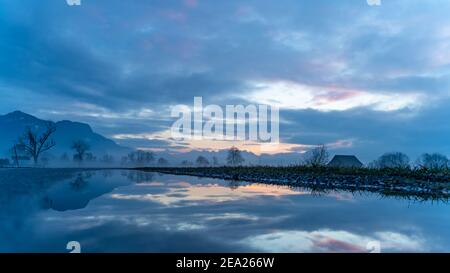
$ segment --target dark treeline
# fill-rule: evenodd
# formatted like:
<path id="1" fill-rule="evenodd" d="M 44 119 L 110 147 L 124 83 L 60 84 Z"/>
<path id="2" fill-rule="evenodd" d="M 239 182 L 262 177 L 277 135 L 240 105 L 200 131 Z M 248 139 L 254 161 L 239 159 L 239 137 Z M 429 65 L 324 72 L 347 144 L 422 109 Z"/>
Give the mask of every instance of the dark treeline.
<path id="1" fill-rule="evenodd" d="M 49 166 L 56 167 L 95 167 L 104 166 L 115 167 L 119 166 L 126 167 L 161 166 L 169 166 L 169 161 L 162 157 L 156 159 L 153 152 L 139 150 L 131 152 L 127 155 L 118 160 L 111 154 L 106 153 L 99 155 L 93 154 L 91 145 L 83 139 L 75 140 L 69 148 L 71 152 L 65 152 L 58 157 L 51 153 L 52 148 L 56 147 L 56 143 L 51 137 L 57 129 L 53 123 L 48 122 L 45 128 L 40 130 L 34 130 L 28 126 L 22 135 L 17 139 L 9 150 L 10 158 L 0 158 L 0 167 L 45 167 Z"/>
<path id="2" fill-rule="evenodd" d="M 390 152 L 382 154 L 379 158 L 358 169 L 385 170 L 410 171 L 423 170 L 437 172 L 448 172 L 450 168 L 450 162 L 446 155 L 438 153 L 425 153 L 423 154 L 413 162 L 410 159 L 407 155 L 401 152 Z M 295 165 L 322 169 L 326 168 L 330 159 L 328 150 L 325 145 L 320 145 L 308 152 L 300 163 Z M 354 168 L 346 168 L 349 169 L 356 169 Z"/>
<path id="3" fill-rule="evenodd" d="M 117 166 L 121 163 L 112 155 L 107 153 L 96 155 L 91 151 L 91 147 L 89 143 L 82 139 L 73 141 L 67 152 L 62 153 L 59 157 L 50 152 L 56 146 L 56 142 L 51 137 L 57 129 L 53 123 L 48 122 L 45 128 L 40 130 L 34 130 L 29 127 L 27 127 L 22 135 L 17 139 L 9 150 L 10 158 L 0 158 L 0 167 L 45 167 L 49 166 L 56 167 L 87 167 L 110 166 Z"/>

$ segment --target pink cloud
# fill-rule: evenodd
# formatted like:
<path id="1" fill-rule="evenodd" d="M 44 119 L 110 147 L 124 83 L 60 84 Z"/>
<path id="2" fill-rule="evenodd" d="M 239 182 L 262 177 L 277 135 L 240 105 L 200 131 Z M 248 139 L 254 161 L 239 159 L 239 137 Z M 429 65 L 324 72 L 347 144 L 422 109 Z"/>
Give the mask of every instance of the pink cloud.
<path id="1" fill-rule="evenodd" d="M 332 102 L 344 100 L 359 96 L 362 93 L 357 91 L 333 90 L 334 91 L 329 91 L 316 97 L 319 101 L 323 101 L 323 103 L 328 102 Z"/>
<path id="2" fill-rule="evenodd" d="M 322 236 L 317 236 L 322 238 L 317 238 L 314 243 L 315 246 L 320 248 L 324 248 L 327 252 L 366 252 L 366 250 L 357 245 L 349 243 L 343 241 L 328 237 Z"/>

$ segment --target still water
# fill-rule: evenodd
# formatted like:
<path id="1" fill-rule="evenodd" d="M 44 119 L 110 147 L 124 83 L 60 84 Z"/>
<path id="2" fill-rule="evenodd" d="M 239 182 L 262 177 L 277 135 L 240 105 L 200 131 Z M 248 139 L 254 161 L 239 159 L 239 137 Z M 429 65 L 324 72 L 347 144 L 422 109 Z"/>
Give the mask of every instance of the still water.
<path id="1" fill-rule="evenodd" d="M 450 251 L 450 204 L 439 202 L 421 202 L 397 198 L 383 198 L 375 194 L 354 194 L 347 192 L 333 192 L 318 194 L 306 189 L 293 189 L 285 187 L 233 182 L 214 179 L 119 170 L 97 171 L 53 170 L 0 170 L 0 252 L 70 252 L 66 248 L 68 241 L 80 242 L 82 252 L 367 252 L 379 246 L 382 252 L 397 252 Z"/>

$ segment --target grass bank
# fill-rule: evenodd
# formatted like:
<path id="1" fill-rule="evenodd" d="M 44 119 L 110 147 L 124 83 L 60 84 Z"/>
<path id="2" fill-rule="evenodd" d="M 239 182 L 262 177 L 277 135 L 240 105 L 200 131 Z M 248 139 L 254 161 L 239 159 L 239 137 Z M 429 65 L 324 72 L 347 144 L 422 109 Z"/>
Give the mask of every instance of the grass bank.
<path id="1" fill-rule="evenodd" d="M 169 174 L 216 178 L 220 179 L 261 183 L 310 188 L 317 191 L 329 190 L 367 191 L 380 193 L 384 195 L 395 195 L 415 197 L 422 199 L 442 199 L 447 200 L 450 196 L 450 174 L 448 170 L 436 171 L 400 169 L 337 168 L 317 167 L 317 168 L 302 166 L 281 167 L 263 166 L 243 166 L 241 167 L 161 167 L 138 168 L 138 170 L 164 173 Z"/>

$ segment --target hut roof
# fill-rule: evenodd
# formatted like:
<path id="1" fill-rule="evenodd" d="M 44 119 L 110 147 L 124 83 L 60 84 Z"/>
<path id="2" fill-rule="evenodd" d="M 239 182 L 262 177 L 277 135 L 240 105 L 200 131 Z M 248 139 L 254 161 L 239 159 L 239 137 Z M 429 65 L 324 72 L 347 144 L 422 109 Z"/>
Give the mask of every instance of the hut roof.
<path id="1" fill-rule="evenodd" d="M 338 167 L 355 168 L 359 168 L 363 166 L 363 165 L 359 159 L 356 156 L 352 155 L 335 155 L 331 161 L 328 164 L 329 167 Z"/>

